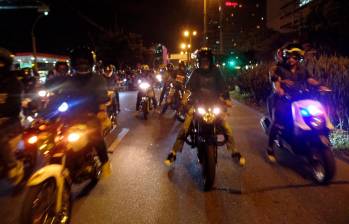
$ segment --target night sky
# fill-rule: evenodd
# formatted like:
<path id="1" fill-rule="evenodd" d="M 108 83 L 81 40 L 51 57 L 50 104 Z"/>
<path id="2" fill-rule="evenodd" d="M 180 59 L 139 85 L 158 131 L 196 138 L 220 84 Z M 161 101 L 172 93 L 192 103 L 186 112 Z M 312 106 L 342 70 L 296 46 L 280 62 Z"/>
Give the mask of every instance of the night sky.
<path id="1" fill-rule="evenodd" d="M 203 0 L 50 0 L 45 1 L 50 7 L 50 14 L 39 22 L 36 28 L 36 32 L 39 52 L 44 52 L 63 53 L 75 45 L 87 42 L 89 33 L 95 33 L 102 32 L 87 22 L 79 13 L 87 17 L 105 29 L 110 29 L 116 26 L 126 32 L 133 32 L 142 35 L 146 46 L 159 41 L 169 47 L 172 51 L 176 51 L 181 37 L 181 31 L 186 27 L 192 27 L 196 29 L 200 32 L 202 29 L 202 16 Z M 31 27 L 38 13 L 34 10 L 27 10 L 22 10 L 0 11 L 0 18 L 1 21 L 0 26 L 1 32 L 0 45 L 8 48 L 13 51 L 31 51 Z"/>

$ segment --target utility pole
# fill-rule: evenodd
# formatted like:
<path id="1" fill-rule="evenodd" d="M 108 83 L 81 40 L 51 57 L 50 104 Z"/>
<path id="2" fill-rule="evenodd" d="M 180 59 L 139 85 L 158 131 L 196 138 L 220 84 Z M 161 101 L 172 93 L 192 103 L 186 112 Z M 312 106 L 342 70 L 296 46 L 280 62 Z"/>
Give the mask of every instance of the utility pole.
<path id="1" fill-rule="evenodd" d="M 222 0 L 219 0 L 219 42 L 220 46 L 219 50 L 221 56 L 222 55 L 224 54 L 224 48 L 223 31 L 223 13 Z"/>
<path id="2" fill-rule="evenodd" d="M 204 45 L 207 46 L 207 0 L 204 0 L 204 36 L 203 34 L 204 41 Z"/>

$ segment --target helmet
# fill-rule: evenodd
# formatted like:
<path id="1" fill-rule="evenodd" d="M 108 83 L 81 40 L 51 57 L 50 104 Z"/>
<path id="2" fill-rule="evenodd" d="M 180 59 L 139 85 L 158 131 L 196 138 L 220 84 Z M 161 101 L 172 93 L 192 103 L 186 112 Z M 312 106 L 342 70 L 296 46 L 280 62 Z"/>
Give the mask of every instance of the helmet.
<path id="1" fill-rule="evenodd" d="M 35 76 L 32 68 L 23 68 L 19 71 L 19 75 L 18 73 L 19 77 L 17 77 L 21 80 L 25 81 L 30 80 Z"/>
<path id="2" fill-rule="evenodd" d="M 70 52 L 71 67 L 78 73 L 83 74 L 92 72 L 92 69 L 95 64 L 96 60 L 96 55 L 94 51 L 87 47 L 78 47 L 74 49 Z"/>
<path id="3" fill-rule="evenodd" d="M 174 65 L 172 63 L 168 63 L 166 66 L 167 70 L 171 71 L 174 70 Z"/>
<path id="4" fill-rule="evenodd" d="M 58 61 L 57 63 L 56 61 L 55 68 L 56 69 L 60 68 L 58 67 L 60 66 L 64 66 L 69 67 L 67 62 L 63 61 Z"/>
<path id="5" fill-rule="evenodd" d="M 115 66 L 111 64 L 106 66 L 103 68 L 103 75 L 107 77 L 111 77 L 115 71 Z"/>
<path id="6" fill-rule="evenodd" d="M 150 70 L 149 66 L 145 64 L 146 65 L 142 65 L 141 70 L 144 71 L 149 71 Z"/>
<path id="7" fill-rule="evenodd" d="M 296 43 L 290 43 L 292 44 L 287 44 L 283 46 L 281 52 L 278 53 L 281 54 L 281 57 L 284 63 L 286 63 L 289 58 L 292 57 L 296 59 L 297 61 L 301 62 L 304 58 L 305 51 L 303 50 L 302 46 Z"/>
<path id="8" fill-rule="evenodd" d="M 0 73 L 6 72 L 10 71 L 13 61 L 14 55 L 12 54 L 7 50 L 3 48 L 0 48 Z"/>
<path id="9" fill-rule="evenodd" d="M 200 67 L 201 61 L 203 58 L 207 58 L 208 59 L 210 63 L 210 67 L 212 67 L 214 64 L 214 57 L 212 51 L 208 48 L 203 48 L 199 50 L 197 54 L 197 57 L 199 64 Z"/>

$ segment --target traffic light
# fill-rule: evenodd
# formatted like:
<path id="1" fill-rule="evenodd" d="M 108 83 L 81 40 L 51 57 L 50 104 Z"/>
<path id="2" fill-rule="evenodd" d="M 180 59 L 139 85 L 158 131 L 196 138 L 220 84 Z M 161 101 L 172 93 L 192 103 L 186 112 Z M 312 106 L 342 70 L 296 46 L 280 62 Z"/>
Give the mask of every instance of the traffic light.
<path id="1" fill-rule="evenodd" d="M 234 68 L 235 67 L 237 63 L 236 60 L 232 59 L 229 59 L 227 65 L 228 63 L 228 67 L 230 68 Z"/>

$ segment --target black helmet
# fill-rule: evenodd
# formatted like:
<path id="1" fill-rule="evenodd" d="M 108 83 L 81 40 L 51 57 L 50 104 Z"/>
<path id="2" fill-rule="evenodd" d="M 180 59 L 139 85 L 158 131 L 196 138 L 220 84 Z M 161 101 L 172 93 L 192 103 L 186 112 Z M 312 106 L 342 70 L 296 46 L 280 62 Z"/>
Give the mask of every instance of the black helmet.
<path id="1" fill-rule="evenodd" d="M 88 47 L 78 47 L 74 49 L 70 52 L 71 67 L 78 73 L 87 73 L 87 71 L 78 71 L 81 70 L 78 66 L 82 64 L 82 62 L 85 67 L 88 66 L 91 73 L 92 69 L 92 68 L 95 64 L 96 59 L 96 55 L 94 51 L 93 51 Z"/>
<path id="2" fill-rule="evenodd" d="M 212 67 L 214 64 L 214 56 L 211 50 L 212 49 L 207 48 L 203 48 L 199 50 L 197 54 L 197 59 L 199 63 L 199 67 L 201 62 L 201 61 L 203 58 L 207 58 L 208 59 L 210 63 L 210 67 Z"/>
<path id="3" fill-rule="evenodd" d="M 168 63 L 166 66 L 167 70 L 171 71 L 174 70 L 174 65 L 172 63 Z"/>
<path id="4" fill-rule="evenodd" d="M 282 58 L 284 63 L 288 62 L 287 61 L 290 57 L 294 57 L 297 61 L 301 62 L 304 58 L 305 51 L 303 49 L 301 45 L 297 43 L 292 43 L 284 45 L 281 49 L 283 50 L 280 53 L 282 54 Z"/>
<path id="5" fill-rule="evenodd" d="M 67 62 L 65 61 L 57 61 L 55 65 L 55 69 L 58 69 L 60 65 L 61 66 L 67 66 L 65 67 L 69 68 L 69 66 Z"/>
<path id="6" fill-rule="evenodd" d="M 14 55 L 12 54 L 7 50 L 3 48 L 0 48 L 0 73 L 6 72 L 10 71 L 13 61 Z"/>
<path id="7" fill-rule="evenodd" d="M 103 68 L 103 75 L 107 77 L 111 77 L 115 72 L 116 69 L 114 65 L 110 64 L 106 66 Z"/>

